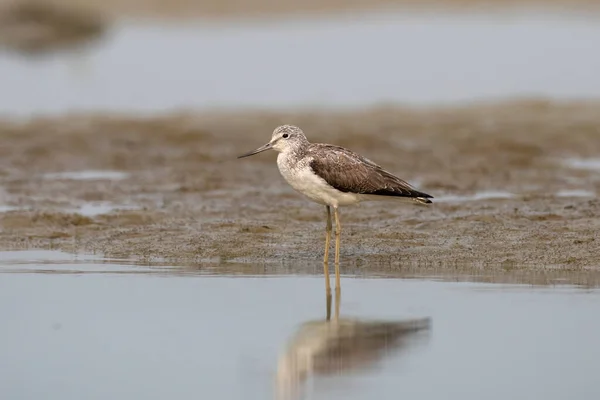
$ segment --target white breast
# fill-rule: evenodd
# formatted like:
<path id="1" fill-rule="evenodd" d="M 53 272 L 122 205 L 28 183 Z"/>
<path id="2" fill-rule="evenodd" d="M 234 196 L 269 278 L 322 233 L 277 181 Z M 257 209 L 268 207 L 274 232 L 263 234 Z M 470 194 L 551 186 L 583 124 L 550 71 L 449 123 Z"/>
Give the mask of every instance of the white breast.
<path id="1" fill-rule="evenodd" d="M 337 190 L 328 185 L 324 180 L 315 174 L 310 167 L 309 164 L 312 159 L 308 157 L 299 160 L 293 158 L 293 155 L 283 152 L 278 155 L 277 162 L 280 173 L 291 186 L 297 191 L 305 195 L 317 203 L 336 207 L 339 206 L 355 204 L 361 201 L 360 196 L 352 193 L 345 193 Z"/>

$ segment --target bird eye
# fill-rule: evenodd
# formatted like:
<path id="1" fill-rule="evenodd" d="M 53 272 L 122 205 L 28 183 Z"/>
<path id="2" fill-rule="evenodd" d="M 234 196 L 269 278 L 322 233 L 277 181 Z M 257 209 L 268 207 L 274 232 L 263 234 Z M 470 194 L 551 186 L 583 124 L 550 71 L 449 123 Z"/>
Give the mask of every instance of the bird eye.
<path id="1" fill-rule="evenodd" d="M 288 138 L 289 135 L 286 133 L 281 136 L 284 138 Z"/>

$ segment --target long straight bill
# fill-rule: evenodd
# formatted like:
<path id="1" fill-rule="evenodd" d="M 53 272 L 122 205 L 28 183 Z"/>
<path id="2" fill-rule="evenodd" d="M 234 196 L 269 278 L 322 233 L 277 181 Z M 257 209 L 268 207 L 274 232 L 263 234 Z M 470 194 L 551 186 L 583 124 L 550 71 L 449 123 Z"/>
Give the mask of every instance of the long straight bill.
<path id="1" fill-rule="evenodd" d="M 250 152 L 237 157 L 238 159 L 241 158 L 250 156 L 268 150 L 272 148 L 272 144 L 270 143 L 268 143 Z"/>

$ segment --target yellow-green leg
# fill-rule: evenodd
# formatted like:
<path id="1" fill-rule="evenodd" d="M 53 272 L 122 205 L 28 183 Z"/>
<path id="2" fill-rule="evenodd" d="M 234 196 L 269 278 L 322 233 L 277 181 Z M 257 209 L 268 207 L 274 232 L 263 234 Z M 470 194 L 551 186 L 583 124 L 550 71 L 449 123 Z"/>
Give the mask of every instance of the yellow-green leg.
<path id="1" fill-rule="evenodd" d="M 330 302 L 331 299 L 331 292 L 329 271 L 328 264 L 329 253 L 332 227 L 331 214 L 330 206 L 326 206 L 327 215 L 326 216 L 327 220 L 326 225 L 326 235 L 324 257 L 324 270 L 326 289 L 326 294 Z"/>
<path id="2" fill-rule="evenodd" d="M 338 212 L 338 208 L 334 205 L 334 215 L 336 227 L 335 234 L 336 243 L 335 244 L 335 269 L 336 287 L 336 291 L 341 290 L 340 277 L 339 261 L 340 243 L 341 227 Z"/>

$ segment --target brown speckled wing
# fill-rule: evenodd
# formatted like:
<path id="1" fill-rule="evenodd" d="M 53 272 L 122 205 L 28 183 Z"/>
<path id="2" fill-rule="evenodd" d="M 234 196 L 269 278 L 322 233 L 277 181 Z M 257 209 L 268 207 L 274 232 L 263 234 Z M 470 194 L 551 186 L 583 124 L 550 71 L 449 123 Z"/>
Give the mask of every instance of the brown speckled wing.
<path id="1" fill-rule="evenodd" d="M 416 190 L 408 183 L 384 170 L 379 166 L 371 161 L 345 148 L 324 144 L 311 144 L 307 152 L 313 158 L 309 165 L 313 171 L 330 185 L 340 191 L 370 195 L 393 196 L 415 198 L 422 198 L 422 202 L 431 203 L 427 198 L 432 198 L 432 196 Z"/>

